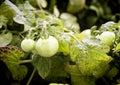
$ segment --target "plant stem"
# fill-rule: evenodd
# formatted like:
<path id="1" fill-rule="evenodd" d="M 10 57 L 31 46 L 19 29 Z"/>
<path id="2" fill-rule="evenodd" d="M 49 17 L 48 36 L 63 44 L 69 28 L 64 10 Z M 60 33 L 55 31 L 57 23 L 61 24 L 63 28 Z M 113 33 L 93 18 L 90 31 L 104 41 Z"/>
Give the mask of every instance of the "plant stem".
<path id="1" fill-rule="evenodd" d="M 73 38 L 81 45 L 83 45 L 82 41 L 81 43 L 80 41 L 77 37 L 72 34 L 68 34 Z"/>
<path id="2" fill-rule="evenodd" d="M 28 39 L 30 39 L 31 38 L 32 30 L 31 28 L 28 33 Z"/>
<path id="3" fill-rule="evenodd" d="M 79 44 L 83 44 L 78 40 L 80 39 L 77 38 L 72 34 L 69 35 L 74 38 Z"/>
<path id="4" fill-rule="evenodd" d="M 36 69 L 34 68 L 32 73 L 26 85 L 29 85 L 36 71 Z"/>
<path id="5" fill-rule="evenodd" d="M 33 61 L 30 59 L 28 60 L 22 60 L 18 63 L 20 64 L 29 63 Z"/>

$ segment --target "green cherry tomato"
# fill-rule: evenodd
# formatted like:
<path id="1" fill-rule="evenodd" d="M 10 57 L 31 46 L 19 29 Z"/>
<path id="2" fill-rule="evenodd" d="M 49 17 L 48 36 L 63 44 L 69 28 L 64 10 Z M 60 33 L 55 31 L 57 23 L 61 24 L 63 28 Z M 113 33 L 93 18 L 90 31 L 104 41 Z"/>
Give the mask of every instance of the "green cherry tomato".
<path id="1" fill-rule="evenodd" d="M 36 44 L 35 48 L 40 56 L 46 57 L 50 57 L 57 53 L 59 45 L 57 39 L 55 37 L 51 36 L 48 37 L 50 38 L 44 39 L 40 38 L 36 43 Z"/>
<path id="2" fill-rule="evenodd" d="M 115 33 L 113 32 L 108 31 L 104 31 L 99 37 L 102 43 L 107 45 L 111 46 L 115 40 Z"/>
<path id="3" fill-rule="evenodd" d="M 35 41 L 31 39 L 24 39 L 21 43 L 21 49 L 22 47 L 23 51 L 28 52 L 32 51 L 35 47 Z"/>

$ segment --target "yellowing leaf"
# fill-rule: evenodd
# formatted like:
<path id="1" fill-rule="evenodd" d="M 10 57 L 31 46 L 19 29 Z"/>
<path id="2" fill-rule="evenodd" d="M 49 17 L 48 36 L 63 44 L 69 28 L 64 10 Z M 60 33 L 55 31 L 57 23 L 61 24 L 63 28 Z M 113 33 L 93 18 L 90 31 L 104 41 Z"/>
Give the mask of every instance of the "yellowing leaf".
<path id="1" fill-rule="evenodd" d="M 16 80 L 20 81 L 26 76 L 27 72 L 27 67 L 23 65 L 19 65 L 20 61 L 20 58 L 24 56 L 23 50 L 22 52 L 19 48 L 18 48 L 14 46 L 7 46 L 5 47 L 0 47 L 0 59 L 4 61 L 8 68 L 11 72 L 12 73 L 12 77 Z"/>
<path id="2" fill-rule="evenodd" d="M 111 57 L 106 54 L 101 50 L 94 48 L 90 48 L 85 51 L 87 52 L 82 52 L 78 55 L 80 56 L 77 56 L 77 61 L 76 62 L 78 66 L 80 71 L 81 71 L 83 75 L 89 76 L 93 76 L 97 78 L 102 77 L 109 68 L 109 62 L 113 59 Z"/>

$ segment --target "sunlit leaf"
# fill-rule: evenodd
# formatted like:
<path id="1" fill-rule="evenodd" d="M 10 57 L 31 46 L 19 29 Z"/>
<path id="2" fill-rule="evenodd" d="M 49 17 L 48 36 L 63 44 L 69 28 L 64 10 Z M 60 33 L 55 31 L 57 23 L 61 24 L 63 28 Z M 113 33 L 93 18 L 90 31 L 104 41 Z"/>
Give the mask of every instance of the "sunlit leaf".
<path id="1" fill-rule="evenodd" d="M 95 47 L 91 47 L 93 48 L 88 48 L 86 52 L 83 52 L 78 55 L 80 56 L 77 56 L 77 62 L 76 62 L 79 68 L 79 69 L 82 73 L 84 75 L 94 76 L 94 77 L 98 78 L 105 74 L 105 73 L 109 68 L 109 62 L 113 59 L 111 57 L 105 54 L 102 50 Z"/>
<path id="2" fill-rule="evenodd" d="M 49 25 L 48 30 L 51 35 L 55 35 L 60 33 L 63 32 L 64 32 L 64 27 L 63 23 L 60 19 L 50 16 L 49 15 L 50 21 L 49 19 L 50 27 Z"/>
<path id="3" fill-rule="evenodd" d="M 59 47 L 58 52 L 63 52 L 65 54 L 69 54 L 70 49 L 69 51 L 69 49 L 71 37 L 63 34 L 61 34 L 57 36 L 59 38 L 57 38 L 59 43 Z"/>
<path id="4" fill-rule="evenodd" d="M 74 44 L 70 45 L 70 55 L 71 61 L 76 62 L 77 56 L 82 55 L 82 52 L 86 52 L 85 48 L 86 50 L 86 46 L 84 44 L 72 43 Z"/>
<path id="5" fill-rule="evenodd" d="M 75 36 L 81 41 L 85 38 L 90 38 L 91 36 L 91 30 L 89 29 L 87 29 L 79 33 L 75 33 Z"/>
<path id="6" fill-rule="evenodd" d="M 103 31 L 111 30 L 115 29 L 113 27 L 115 23 L 116 22 L 110 21 L 107 22 L 101 25 L 100 29 L 103 33 Z"/>
<path id="7" fill-rule="evenodd" d="M 120 44 L 119 42 L 115 48 L 114 52 L 120 51 Z"/>
<path id="8" fill-rule="evenodd" d="M 90 37 L 92 38 L 90 38 L 89 36 L 88 38 L 84 38 L 82 41 L 87 45 L 91 46 L 95 47 L 94 46 L 98 47 L 99 50 L 100 48 L 103 52 L 108 53 L 110 51 L 110 47 L 107 45 L 101 43 L 99 39 L 95 38 Z"/>
<path id="9" fill-rule="evenodd" d="M 100 40 L 95 38 L 90 37 L 92 38 L 89 37 L 87 38 L 85 38 L 81 41 L 83 42 L 87 44 L 87 45 L 100 47 L 101 45 Z"/>

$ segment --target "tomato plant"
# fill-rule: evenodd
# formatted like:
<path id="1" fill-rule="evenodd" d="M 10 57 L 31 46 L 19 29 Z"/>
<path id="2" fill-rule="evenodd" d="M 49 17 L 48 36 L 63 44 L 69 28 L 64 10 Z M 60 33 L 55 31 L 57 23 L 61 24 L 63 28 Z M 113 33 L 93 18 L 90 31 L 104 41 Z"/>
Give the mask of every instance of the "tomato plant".
<path id="1" fill-rule="evenodd" d="M 1 85 L 8 85 L 6 81 L 11 85 L 35 85 L 39 83 L 41 85 L 115 85 L 120 84 L 119 69 L 120 71 L 120 27 L 119 14 L 113 15 L 110 8 L 109 8 L 107 3 L 112 0 L 102 2 L 103 1 L 93 0 L 88 1 L 82 0 L 69 0 L 65 1 L 57 0 L 26 0 L 28 1 L 22 0 L 6 0 L 0 5 L 0 68 L 3 68 L 0 71 L 0 81 Z M 5 83 L 3 77 L 6 77 Z"/>

